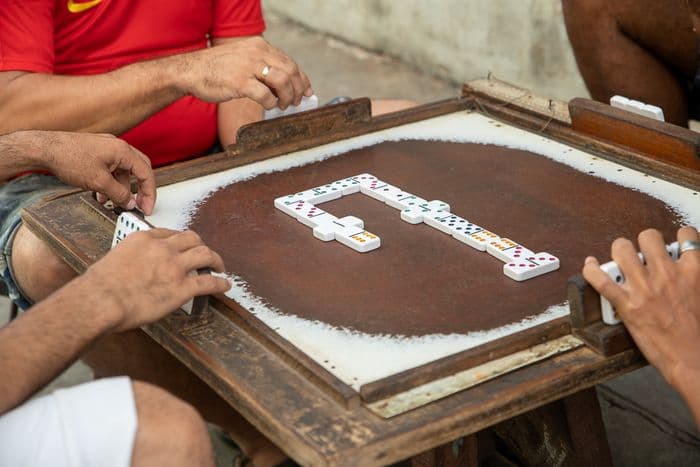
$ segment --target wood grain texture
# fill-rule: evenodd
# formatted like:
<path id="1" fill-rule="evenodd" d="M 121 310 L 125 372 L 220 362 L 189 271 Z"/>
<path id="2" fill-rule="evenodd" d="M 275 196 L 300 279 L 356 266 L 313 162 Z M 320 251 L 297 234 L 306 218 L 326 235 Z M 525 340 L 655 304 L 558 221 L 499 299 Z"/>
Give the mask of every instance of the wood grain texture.
<path id="1" fill-rule="evenodd" d="M 360 391 L 363 401 L 370 403 L 382 400 L 433 380 L 448 376 L 479 365 L 560 337 L 570 333 L 570 327 L 568 317 L 563 317 L 534 328 L 523 331 L 509 336 L 507 346 L 501 341 L 495 341 L 464 351 L 454 354 L 419 367 L 410 369 L 370 383 L 363 385 Z"/>
<path id="2" fill-rule="evenodd" d="M 672 124 L 658 121 L 615 108 L 608 105 L 586 99 L 576 98 L 569 102 L 569 109 L 572 120 L 572 129 L 601 140 L 624 146 L 684 168 L 700 171 L 700 134 Z"/>

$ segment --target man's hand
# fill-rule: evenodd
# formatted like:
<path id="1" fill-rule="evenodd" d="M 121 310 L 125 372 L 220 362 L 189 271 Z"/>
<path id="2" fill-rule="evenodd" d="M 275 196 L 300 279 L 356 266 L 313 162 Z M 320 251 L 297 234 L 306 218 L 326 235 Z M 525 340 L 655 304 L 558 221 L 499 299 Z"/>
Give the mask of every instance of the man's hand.
<path id="1" fill-rule="evenodd" d="M 586 259 L 583 274 L 587 281 L 613 304 L 638 346 L 649 362 L 659 370 L 670 384 L 685 396 L 693 391 L 698 392 L 700 379 L 700 251 L 685 251 L 675 264 L 668 256 L 661 234 L 655 230 L 645 230 L 638 238 L 640 248 L 645 257 L 647 265 L 642 264 L 632 243 L 626 239 L 617 239 L 612 246 L 612 258 L 617 263 L 625 277 L 625 282 L 621 287 L 600 269 L 598 261 L 591 257 Z M 679 245 L 688 240 L 698 240 L 698 233 L 694 228 L 686 227 L 679 230 L 678 237 Z"/>
<path id="2" fill-rule="evenodd" d="M 311 96 L 313 92 L 308 78 L 292 59 L 260 37 L 252 37 L 240 40 L 227 42 L 202 50 L 165 59 L 174 67 L 172 73 L 179 77 L 179 87 L 185 92 L 208 102 L 222 103 L 236 98 L 248 97 L 268 109 L 279 107 L 285 110 L 290 104 L 298 105 L 303 96 Z M 269 71 L 266 77 L 261 74 L 267 66 Z"/>
<path id="3" fill-rule="evenodd" d="M 41 166 L 50 171 L 65 183 L 71 185 L 97 192 L 101 202 L 111 199 L 114 203 L 126 209 L 132 209 L 137 206 L 147 215 L 151 215 L 156 199 L 155 181 L 150 161 L 145 155 L 122 140 L 108 134 L 93 134 L 58 132 L 37 132 L 22 132 L 31 140 Z M 138 193 L 135 199 L 132 195 L 130 183 L 131 174 L 135 177 L 138 183 Z"/>
<path id="4" fill-rule="evenodd" d="M 191 231 L 179 232 L 163 229 L 154 229 L 148 231 L 131 234 L 100 261 L 95 264 L 79 279 L 83 287 L 95 294 L 102 294 L 102 302 L 113 305 L 106 308 L 114 312 L 111 330 L 117 332 L 132 329 L 156 321 L 179 307 L 192 297 L 225 292 L 231 287 L 226 279 L 207 274 L 201 275 L 189 275 L 199 269 L 208 268 L 218 272 L 224 272 L 224 265 L 220 256 L 203 244 L 198 235 Z"/>

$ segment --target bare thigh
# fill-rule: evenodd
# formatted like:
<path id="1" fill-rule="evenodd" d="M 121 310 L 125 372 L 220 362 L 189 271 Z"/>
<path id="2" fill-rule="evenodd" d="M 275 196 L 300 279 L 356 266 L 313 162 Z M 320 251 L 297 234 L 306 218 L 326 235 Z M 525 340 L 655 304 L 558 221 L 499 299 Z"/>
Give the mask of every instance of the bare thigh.
<path id="1" fill-rule="evenodd" d="M 76 276 L 75 272 L 49 248 L 47 244 L 28 229 L 25 225 L 21 225 L 15 235 L 12 248 L 12 256 L 11 261 L 15 279 L 21 291 L 34 303 L 44 299 L 53 292 L 64 285 Z"/>

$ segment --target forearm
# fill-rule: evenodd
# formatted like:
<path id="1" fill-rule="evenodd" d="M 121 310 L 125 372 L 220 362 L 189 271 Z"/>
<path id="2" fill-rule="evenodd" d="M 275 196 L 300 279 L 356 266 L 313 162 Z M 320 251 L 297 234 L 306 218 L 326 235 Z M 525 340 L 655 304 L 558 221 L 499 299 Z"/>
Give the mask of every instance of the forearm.
<path id="1" fill-rule="evenodd" d="M 4 181 L 16 174 L 27 171 L 38 170 L 46 168 L 43 158 L 42 144 L 46 143 L 50 144 L 50 133 L 38 131 L 20 131 L 4 135 L 0 135 L 0 181 Z"/>
<path id="2" fill-rule="evenodd" d="M 263 108 L 255 102 L 246 98 L 236 99 L 218 105 L 218 129 L 219 139 L 223 147 L 225 148 L 236 141 L 238 129 L 242 126 L 262 119 Z"/>
<path id="3" fill-rule="evenodd" d="M 0 84 L 0 134 L 22 129 L 55 130 L 121 134 L 185 94 L 178 83 L 178 57 L 169 57 L 162 59 L 137 63 L 107 73 L 87 76 L 68 76 L 34 73 L 4 72 Z"/>
<path id="4" fill-rule="evenodd" d="M 91 342 L 111 329 L 118 316 L 117 304 L 102 300 L 102 294 L 85 276 L 81 276 L 40 303 L 33 307 L 14 321 L 0 330 L 0 354 L 4 357 L 0 366 L 0 414 L 4 413 L 20 404 L 49 382 L 74 361 Z"/>
<path id="5" fill-rule="evenodd" d="M 263 107 L 252 100 L 247 98 L 235 99 L 219 104 L 217 109 L 218 117 L 218 131 L 220 143 L 224 148 L 236 142 L 238 129 L 242 126 L 262 119 Z M 242 37 L 214 38 L 212 42 L 214 47 L 237 42 L 247 39 L 249 36 Z"/>

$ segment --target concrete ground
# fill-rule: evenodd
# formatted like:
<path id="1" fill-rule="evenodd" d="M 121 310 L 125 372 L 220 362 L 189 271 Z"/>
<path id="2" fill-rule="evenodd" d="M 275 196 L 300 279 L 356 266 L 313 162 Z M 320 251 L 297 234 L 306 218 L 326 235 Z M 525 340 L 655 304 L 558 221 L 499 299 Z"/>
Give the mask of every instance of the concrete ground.
<path id="1" fill-rule="evenodd" d="M 600 385 L 598 391 L 615 466 L 700 465 L 700 439 L 692 419 L 684 403 L 653 368 L 648 367 Z M 310 77 L 316 92 L 322 102 L 339 95 L 411 99 L 424 103 L 458 95 L 460 86 L 455 83 L 445 82 L 413 69 L 392 59 L 367 52 L 305 29 L 277 17 L 268 15 L 268 40 L 294 57 Z M 84 365 L 77 363 L 51 384 L 47 390 L 77 384 L 91 379 L 91 373 Z M 223 440 L 219 431 L 211 427 L 219 465 L 230 467 L 235 450 Z M 6 300 L 0 298 L 0 323 L 6 322 L 8 306 Z"/>

